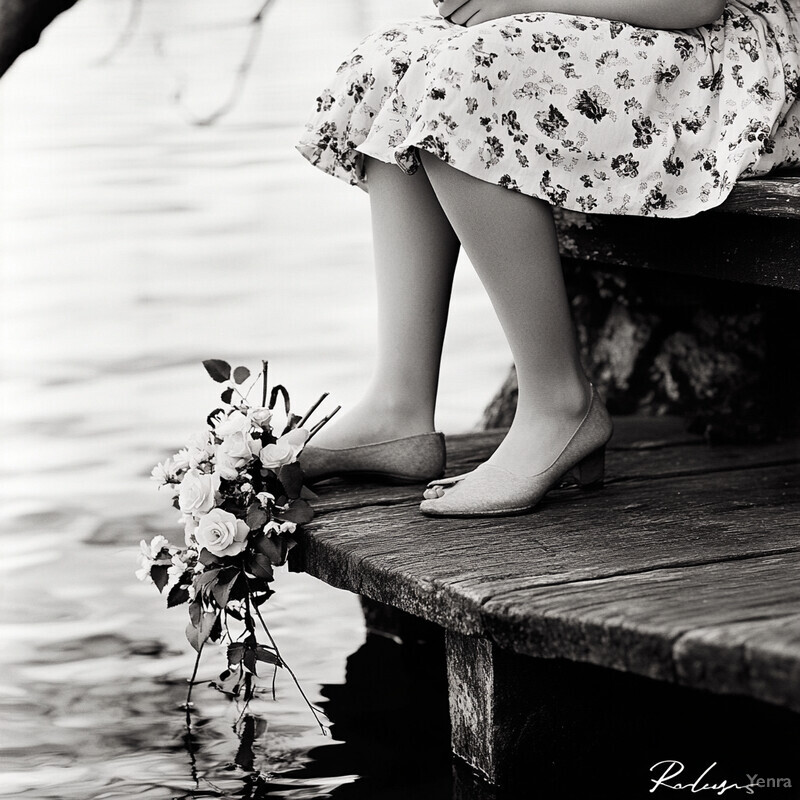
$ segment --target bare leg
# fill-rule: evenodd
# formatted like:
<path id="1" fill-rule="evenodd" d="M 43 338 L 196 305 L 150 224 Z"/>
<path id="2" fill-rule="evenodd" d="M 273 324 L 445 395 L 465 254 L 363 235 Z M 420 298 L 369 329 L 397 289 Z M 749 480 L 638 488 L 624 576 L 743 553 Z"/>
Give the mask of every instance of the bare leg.
<path id="1" fill-rule="evenodd" d="M 588 408 L 592 393 L 580 362 L 563 279 L 552 214 L 548 204 L 464 174 L 428 153 L 422 153 L 423 164 L 438 198 L 489 295 L 508 340 L 517 369 L 519 385 L 518 409 L 509 433 L 489 462 L 521 475 L 532 475 L 548 467 L 569 440 Z"/>
<path id="2" fill-rule="evenodd" d="M 348 447 L 433 431 L 440 361 L 454 271 L 459 249 L 459 242 L 439 204 L 423 169 L 410 177 L 395 166 L 367 158 L 367 171 L 372 220 L 378 302 L 378 336 L 377 363 L 372 380 L 362 400 L 323 429 L 314 440 L 314 445 L 330 448 Z"/>

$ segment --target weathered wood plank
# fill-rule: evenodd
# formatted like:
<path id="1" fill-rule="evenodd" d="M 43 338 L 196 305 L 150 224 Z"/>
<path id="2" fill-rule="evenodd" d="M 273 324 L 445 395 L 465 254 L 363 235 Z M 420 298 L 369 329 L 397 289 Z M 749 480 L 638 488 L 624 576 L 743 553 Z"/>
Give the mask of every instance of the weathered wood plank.
<path id="1" fill-rule="evenodd" d="M 800 650 L 800 608 L 798 613 L 773 620 L 753 619 L 720 627 L 702 628 L 688 632 L 677 640 L 674 650 L 678 679 L 683 683 L 734 693 L 750 693 L 776 704 L 789 706 L 793 705 L 793 698 L 784 692 L 787 686 L 800 690 L 800 659 L 796 656 Z M 797 582 L 798 577 L 789 575 L 786 580 Z"/>
<path id="2" fill-rule="evenodd" d="M 592 580 L 621 580 L 637 574 L 653 575 L 664 569 L 705 568 L 709 564 L 739 559 L 738 564 L 765 554 L 800 552 L 795 529 L 800 501 L 800 475 L 797 468 L 775 467 L 722 473 L 699 480 L 692 477 L 612 484 L 605 491 L 585 496 L 569 490 L 553 492 L 538 512 L 524 517 L 495 520 L 438 520 L 425 519 L 416 512 L 416 504 L 328 513 L 305 536 L 294 564 L 337 586 L 364 594 L 462 633 L 500 635 L 502 618 L 491 611 L 492 603 L 507 602 L 515 592 L 554 592 L 554 587 Z M 639 670 L 655 669 L 661 677 L 676 677 L 669 631 L 632 630 L 658 664 L 645 667 L 647 658 L 633 659 Z M 504 638 L 505 646 L 529 653 L 531 639 L 521 636 L 518 643 Z M 610 649 L 605 657 L 619 669 L 622 663 L 619 650 Z M 691 613 L 687 612 L 685 633 L 691 629 Z M 584 658 L 594 652 L 584 647 Z"/>
<path id="3" fill-rule="evenodd" d="M 706 213 L 687 219 L 657 219 L 608 215 L 589 215 L 556 209 L 555 215 L 562 255 L 566 258 L 592 262 L 599 266 L 642 268 L 798 290 L 800 286 L 800 227 L 796 218 L 755 216 L 736 213 Z"/>
<path id="4" fill-rule="evenodd" d="M 711 496 L 696 478 L 662 480 L 656 487 L 646 484 L 610 485 L 606 490 L 586 496 L 571 489 L 552 493 L 538 512 L 519 518 L 470 520 L 467 528 L 461 519 L 424 519 L 413 506 L 359 509 L 330 514 L 309 528 L 302 540 L 302 568 L 336 586 L 354 591 L 464 633 L 482 633 L 481 606 L 500 593 L 524 587 L 548 586 L 678 566 L 798 550 L 800 546 L 794 528 L 798 513 L 798 492 L 791 493 L 783 467 L 743 473 L 732 473 Z"/>
<path id="5" fill-rule="evenodd" d="M 527 655 L 564 657 L 700 688 L 745 694 L 800 711 L 800 634 L 797 619 L 800 606 L 800 552 L 672 569 L 659 569 L 640 574 L 554 586 L 511 590 L 484 603 L 484 624 L 499 645 Z M 775 650 L 781 651 L 782 663 L 776 669 Z M 713 679 L 720 671 L 726 676 L 723 681 Z"/>
<path id="6" fill-rule="evenodd" d="M 800 221 L 800 176 L 776 174 L 765 178 L 742 180 L 737 183 L 728 198 L 716 211 L 772 217 L 783 217 Z"/>

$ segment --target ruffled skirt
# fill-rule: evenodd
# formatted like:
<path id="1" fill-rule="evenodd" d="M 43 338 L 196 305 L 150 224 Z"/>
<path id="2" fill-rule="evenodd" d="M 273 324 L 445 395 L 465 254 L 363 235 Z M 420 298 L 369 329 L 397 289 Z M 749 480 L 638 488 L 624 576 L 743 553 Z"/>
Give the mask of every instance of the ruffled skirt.
<path id="1" fill-rule="evenodd" d="M 798 22 L 788 2 L 775 2 L 755 12 L 747 2 L 732 1 L 717 24 L 688 31 L 650 30 L 603 19 L 546 13 L 508 17 L 466 28 L 433 15 L 398 24 L 367 37 L 339 68 L 328 87 L 319 97 L 298 149 L 315 167 L 367 190 L 364 156 L 395 164 L 410 174 L 419 167 L 419 150 L 426 150 L 465 173 L 568 209 L 605 213 L 675 217 L 689 216 L 722 203 L 738 179 L 800 163 L 800 103 L 795 103 L 800 72 Z"/>

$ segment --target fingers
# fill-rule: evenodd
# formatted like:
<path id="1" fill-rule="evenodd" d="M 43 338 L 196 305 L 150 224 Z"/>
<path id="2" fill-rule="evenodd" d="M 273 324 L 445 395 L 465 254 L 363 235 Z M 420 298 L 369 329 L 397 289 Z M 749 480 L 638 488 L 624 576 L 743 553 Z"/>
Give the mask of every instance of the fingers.
<path id="1" fill-rule="evenodd" d="M 470 27 L 474 25 L 489 21 L 495 18 L 493 14 L 485 9 L 481 9 L 472 15 L 464 24 L 466 27 Z"/>
<path id="2" fill-rule="evenodd" d="M 443 0 L 438 5 L 438 11 L 441 16 L 446 18 L 451 17 L 452 14 L 458 10 L 470 0 Z"/>
<path id="3" fill-rule="evenodd" d="M 469 20 L 481 11 L 481 6 L 486 0 L 468 0 L 449 16 L 450 20 L 454 23 L 460 25 L 466 25 Z"/>

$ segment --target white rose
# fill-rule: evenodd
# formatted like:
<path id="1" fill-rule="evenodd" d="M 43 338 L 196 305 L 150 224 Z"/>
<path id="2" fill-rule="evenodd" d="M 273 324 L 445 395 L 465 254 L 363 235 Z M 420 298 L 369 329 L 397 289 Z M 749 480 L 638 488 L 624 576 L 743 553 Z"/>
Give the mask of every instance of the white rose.
<path id="1" fill-rule="evenodd" d="M 183 513 L 197 516 L 208 513 L 215 505 L 215 495 L 219 488 L 219 475 L 202 473 L 195 469 L 189 469 L 184 476 L 180 488 L 179 497 L 179 508 Z"/>
<path id="2" fill-rule="evenodd" d="M 259 428 L 263 428 L 269 425 L 273 413 L 270 409 L 262 407 L 256 407 L 248 409 L 247 416 L 251 423 Z"/>
<path id="3" fill-rule="evenodd" d="M 200 519 L 195 533 L 195 537 L 199 546 L 218 556 L 232 556 L 241 553 L 245 546 L 249 528 L 245 522 L 237 519 L 234 515 L 216 507 Z"/>
<path id="4" fill-rule="evenodd" d="M 223 452 L 218 450 L 215 459 L 215 474 L 220 477 L 229 480 L 235 480 L 238 476 L 238 462 L 227 457 Z"/>
<path id="5" fill-rule="evenodd" d="M 190 438 L 188 448 L 189 468 L 198 468 L 201 464 L 210 460 L 214 451 L 213 442 L 211 438 L 210 432 L 206 430 L 195 434 Z"/>
<path id="6" fill-rule="evenodd" d="M 260 458 L 264 467 L 274 469 L 292 463 L 297 460 L 299 454 L 302 450 L 309 436 L 309 431 L 303 428 L 297 428 L 281 436 L 276 443 L 267 445 L 261 450 Z"/>
<path id="7" fill-rule="evenodd" d="M 223 442 L 216 447 L 215 459 L 218 473 L 224 478 L 234 480 L 238 475 L 238 470 L 248 465 L 252 458 L 258 455 L 261 449 L 261 441 L 251 437 L 249 433 L 235 432 L 226 436 Z"/>
<path id="8" fill-rule="evenodd" d="M 222 452 L 227 457 L 233 460 L 240 459 L 243 464 L 251 460 L 252 456 L 257 456 L 261 450 L 262 444 L 259 439 L 253 439 L 249 433 L 236 432 L 226 436 L 222 443 L 217 446 L 217 452 Z"/>
<path id="9" fill-rule="evenodd" d="M 251 427 L 251 422 L 246 416 L 236 409 L 227 418 L 220 421 L 215 424 L 215 432 L 217 436 L 224 439 L 230 435 L 236 433 L 249 434 Z"/>

